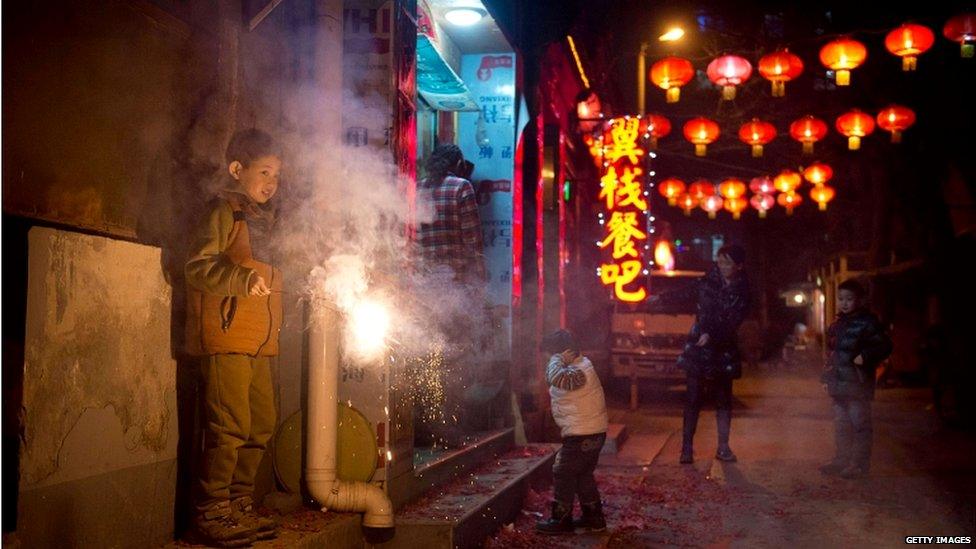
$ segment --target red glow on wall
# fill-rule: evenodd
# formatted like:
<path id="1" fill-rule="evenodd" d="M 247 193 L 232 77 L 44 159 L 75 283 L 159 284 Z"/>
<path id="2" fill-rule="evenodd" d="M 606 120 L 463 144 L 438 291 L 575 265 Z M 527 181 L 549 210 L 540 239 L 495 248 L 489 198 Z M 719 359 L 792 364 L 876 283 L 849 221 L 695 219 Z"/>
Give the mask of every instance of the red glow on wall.
<path id="1" fill-rule="evenodd" d="M 521 307 L 522 289 L 522 245 L 524 236 L 523 209 L 523 177 L 522 173 L 524 149 L 524 133 L 519 135 L 514 162 L 515 166 L 513 178 L 512 198 L 513 202 L 512 237 L 512 305 L 513 311 Z"/>

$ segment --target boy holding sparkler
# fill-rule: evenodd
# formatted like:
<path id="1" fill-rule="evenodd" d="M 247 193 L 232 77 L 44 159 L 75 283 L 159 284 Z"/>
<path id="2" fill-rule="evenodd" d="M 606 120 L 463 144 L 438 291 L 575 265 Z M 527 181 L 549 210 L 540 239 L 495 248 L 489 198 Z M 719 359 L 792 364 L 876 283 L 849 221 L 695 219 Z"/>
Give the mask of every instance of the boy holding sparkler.
<path id="1" fill-rule="evenodd" d="M 188 287 L 187 352 L 200 357 L 200 393 L 204 402 L 205 435 L 195 490 L 195 514 L 190 535 L 193 541 L 221 547 L 243 547 L 259 539 L 275 537 L 275 521 L 254 513 L 252 497 L 256 472 L 277 421 L 269 357 L 278 355 L 278 339 L 282 316 L 281 301 L 282 273 L 272 265 L 272 232 L 276 222 L 276 209 L 271 201 L 278 189 L 281 158 L 279 147 L 269 135 L 255 128 L 236 132 L 226 151 L 228 182 L 213 201 L 196 234 L 185 269 Z"/>
<path id="2" fill-rule="evenodd" d="M 593 474 L 606 438 L 608 419 L 602 385 L 591 362 L 580 353 L 579 344 L 573 335 L 565 330 L 558 330 L 545 337 L 539 347 L 551 355 L 547 365 L 546 378 L 549 388 L 553 418 L 561 430 L 562 445 L 553 464 L 554 492 L 550 519 L 536 523 L 536 531 L 548 534 L 573 533 L 576 526 L 588 531 L 603 531 L 606 527 L 599 491 Z M 577 521 L 572 520 L 573 502 L 578 495 L 583 517 Z"/>

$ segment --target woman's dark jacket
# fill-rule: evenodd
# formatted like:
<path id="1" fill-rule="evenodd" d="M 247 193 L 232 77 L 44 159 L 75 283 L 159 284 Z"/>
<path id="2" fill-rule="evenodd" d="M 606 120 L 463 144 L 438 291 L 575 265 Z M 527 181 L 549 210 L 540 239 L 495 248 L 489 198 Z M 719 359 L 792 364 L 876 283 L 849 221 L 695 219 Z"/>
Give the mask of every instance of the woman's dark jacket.
<path id="1" fill-rule="evenodd" d="M 840 314 L 828 329 L 827 336 L 828 355 L 821 379 L 827 386 L 828 393 L 834 397 L 871 399 L 874 393 L 876 365 L 888 357 L 892 350 L 892 343 L 877 317 L 865 309 L 860 309 L 847 314 Z M 853 361 L 859 355 L 863 356 L 864 364 L 856 365 Z"/>
<path id="2" fill-rule="evenodd" d="M 741 377 L 741 360 L 737 336 L 738 329 L 748 313 L 750 301 L 749 284 L 744 274 L 740 272 L 726 285 L 718 268 L 714 266 L 697 284 L 686 291 L 672 292 L 660 295 L 663 302 L 685 301 L 697 298 L 697 310 L 696 321 L 689 334 L 683 351 L 678 360 L 678 365 L 691 376 L 714 377 L 720 376 L 735 379 Z M 709 335 L 709 343 L 700 347 L 695 345 L 703 333 Z"/>

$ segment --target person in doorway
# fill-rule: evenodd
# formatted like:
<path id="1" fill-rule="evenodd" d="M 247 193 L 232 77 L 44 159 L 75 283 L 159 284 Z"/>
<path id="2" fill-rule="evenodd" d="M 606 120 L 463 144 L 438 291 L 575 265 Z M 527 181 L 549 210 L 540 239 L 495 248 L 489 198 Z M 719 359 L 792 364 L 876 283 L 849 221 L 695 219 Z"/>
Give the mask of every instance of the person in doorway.
<path id="1" fill-rule="evenodd" d="M 465 160 L 459 147 L 452 144 L 441 144 L 435 148 L 425 163 L 426 177 L 418 184 L 419 203 L 431 212 L 432 218 L 418 226 L 417 237 L 421 257 L 425 267 L 432 270 L 443 266 L 451 270 L 454 281 L 469 286 L 474 290 L 484 286 L 486 275 L 481 222 L 474 188 L 469 179 L 473 164 Z"/>
<path id="2" fill-rule="evenodd" d="M 185 266 L 188 287 L 187 352 L 201 357 L 199 377 L 204 413 L 204 440 L 195 489 L 195 516 L 188 536 L 195 542 L 222 547 L 246 546 L 256 540 L 276 537 L 274 520 L 258 515 L 252 507 L 255 475 L 277 421 L 269 358 L 277 355 L 282 314 L 281 303 L 282 273 L 273 266 L 273 232 L 277 217 L 273 199 L 278 189 L 282 155 L 271 135 L 253 128 L 234 133 L 226 152 L 228 182 L 210 204 L 208 215 L 200 223 Z"/>
<path id="3" fill-rule="evenodd" d="M 737 333 L 749 310 L 750 294 L 748 281 L 743 271 L 746 251 L 739 245 L 726 245 L 719 249 L 716 264 L 696 285 L 682 291 L 651 296 L 648 303 L 683 301 L 697 298 L 697 315 L 677 364 L 686 372 L 687 390 L 683 421 L 683 434 L 680 464 L 693 464 L 693 441 L 701 408 L 706 384 L 711 386 L 715 401 L 718 438 L 717 459 L 730 462 L 738 460 L 729 445 L 731 425 L 732 391 L 733 380 L 741 377 L 742 368 Z"/>
<path id="4" fill-rule="evenodd" d="M 438 328 L 445 340 L 443 367 L 439 374 L 443 390 L 441 410 L 416 410 L 416 417 L 427 419 L 417 424 L 415 433 L 418 444 L 425 446 L 430 443 L 450 448 L 464 445 L 469 440 L 464 428 L 468 414 L 484 413 L 464 405 L 466 387 L 472 386 L 485 344 L 484 334 L 490 330 L 490 321 L 486 314 L 485 297 L 487 280 L 481 223 L 475 191 L 469 179 L 474 165 L 466 161 L 458 145 L 440 144 L 435 147 L 424 165 L 426 176 L 418 183 L 418 208 L 422 222 L 418 225 L 416 237 L 417 253 L 425 287 L 433 299 L 438 299 L 441 316 Z"/>
<path id="5" fill-rule="evenodd" d="M 547 534 L 573 533 L 576 527 L 589 531 L 603 531 L 606 527 L 600 496 L 594 473 L 606 436 L 608 417 L 602 385 L 591 362 L 580 353 L 579 344 L 573 335 L 565 330 L 559 330 L 545 337 L 540 346 L 541 350 L 550 354 L 546 370 L 546 378 L 549 388 L 553 418 L 561 430 L 562 444 L 553 464 L 554 492 L 550 518 L 536 524 L 536 531 Z M 572 517 L 573 503 L 578 498 L 582 512 L 582 518 L 574 522 Z"/>
<path id="6" fill-rule="evenodd" d="M 870 405 L 874 395 L 876 366 L 888 357 L 892 350 L 892 343 L 879 319 L 866 308 L 866 293 L 862 285 L 852 279 L 843 282 L 838 286 L 837 303 L 838 315 L 827 331 L 827 358 L 821 379 L 825 390 L 833 400 L 835 435 L 835 456 L 832 461 L 820 467 L 822 473 L 847 478 L 860 478 L 868 474 L 873 434 Z"/>

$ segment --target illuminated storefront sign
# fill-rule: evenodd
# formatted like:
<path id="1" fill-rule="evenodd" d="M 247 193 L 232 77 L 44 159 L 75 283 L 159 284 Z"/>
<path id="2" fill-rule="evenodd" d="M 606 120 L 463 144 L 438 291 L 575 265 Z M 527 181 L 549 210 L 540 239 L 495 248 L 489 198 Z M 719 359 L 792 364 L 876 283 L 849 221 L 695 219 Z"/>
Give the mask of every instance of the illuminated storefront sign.
<path id="1" fill-rule="evenodd" d="M 601 179 L 599 201 L 606 210 L 601 216 L 601 223 L 604 228 L 604 238 L 597 244 L 608 253 L 600 268 L 600 277 L 604 285 L 613 286 L 614 294 L 617 299 L 627 302 L 641 302 L 647 297 L 647 291 L 641 275 L 646 273 L 643 257 L 648 237 L 647 220 L 648 201 L 644 181 L 643 159 L 646 151 L 640 146 L 641 134 L 640 117 L 611 119 L 603 136 L 603 167 Z"/>

